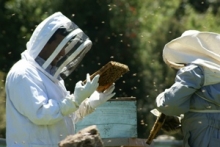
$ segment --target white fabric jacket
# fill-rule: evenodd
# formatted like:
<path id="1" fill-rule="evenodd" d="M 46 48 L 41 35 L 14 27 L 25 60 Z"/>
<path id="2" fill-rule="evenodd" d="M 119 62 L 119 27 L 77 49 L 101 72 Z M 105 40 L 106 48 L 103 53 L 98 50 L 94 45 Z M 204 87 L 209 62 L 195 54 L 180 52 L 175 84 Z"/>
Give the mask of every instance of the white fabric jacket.
<path id="1" fill-rule="evenodd" d="M 220 108 L 220 83 L 215 84 L 213 85 L 203 86 L 205 78 L 204 74 L 204 70 L 202 66 L 197 65 L 193 64 L 190 64 L 185 67 L 181 68 L 177 73 L 175 80 L 175 82 L 171 87 L 167 89 L 162 93 L 157 96 L 156 101 L 157 105 L 157 109 L 167 115 L 177 115 L 184 114 L 184 118 L 181 120 L 182 124 L 183 144 L 184 147 L 218 147 L 220 143 Z"/>
<path id="2" fill-rule="evenodd" d="M 27 46 L 28 46 L 27 50 L 22 53 L 22 59 L 15 64 L 8 73 L 6 80 L 6 139 L 8 147 L 58 147 L 58 142 L 65 138 L 67 135 L 74 134 L 74 124 L 88 114 L 95 110 L 89 106 L 87 99 L 78 107 L 75 106 L 73 102 L 69 98 L 70 94 L 65 87 L 64 82 L 61 78 L 55 81 L 48 76 L 52 67 L 46 71 L 41 68 L 39 64 L 34 60 L 45 45 L 45 40 L 49 39 L 54 31 L 49 31 L 43 28 L 47 28 L 47 24 L 41 25 L 35 30 L 39 30 L 33 34 Z M 52 24 L 55 24 L 52 29 L 59 27 L 58 19 L 67 19 L 59 12 L 54 14 L 54 20 L 56 21 L 51 20 Z"/>

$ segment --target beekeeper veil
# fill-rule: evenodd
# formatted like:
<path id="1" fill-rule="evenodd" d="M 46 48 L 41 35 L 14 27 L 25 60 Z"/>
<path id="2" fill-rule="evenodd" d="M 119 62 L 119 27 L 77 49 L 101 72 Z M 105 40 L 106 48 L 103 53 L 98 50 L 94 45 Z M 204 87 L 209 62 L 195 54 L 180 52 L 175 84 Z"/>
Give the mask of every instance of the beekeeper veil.
<path id="1" fill-rule="evenodd" d="M 72 72 L 78 65 L 82 60 L 85 55 L 91 47 L 92 44 L 87 35 L 72 22 L 66 26 L 62 26 L 58 29 L 62 29 L 63 30 L 62 34 L 66 36 L 60 43 L 51 55 L 46 61 L 43 65 L 42 67 L 45 69 L 50 65 L 52 61 L 56 58 L 61 51 L 62 50 L 64 50 L 65 55 L 60 58 L 56 65 L 57 69 L 53 76 L 56 78 L 57 77 L 60 75 L 63 78 L 65 78 L 69 76 Z"/>
<path id="2" fill-rule="evenodd" d="M 202 66 L 204 71 L 204 85 L 208 85 L 215 84 L 220 82 L 220 34 L 219 34 L 212 32 L 202 32 L 195 30 L 189 30 L 184 32 L 181 36 L 171 41 L 166 44 L 163 50 L 163 59 L 166 64 L 171 67 L 178 69 L 188 64 L 196 64 Z"/>
<path id="3" fill-rule="evenodd" d="M 52 75 L 53 80 L 58 78 L 60 75 L 63 79 L 69 76 L 79 64 L 82 60 L 85 55 L 90 49 L 92 45 L 91 41 L 88 37 L 75 23 L 70 20 L 60 12 L 57 12 L 46 19 L 38 25 L 27 44 L 27 51 L 29 55 L 32 59 L 36 59 L 53 34 L 58 30 L 62 30 L 62 36 L 64 36 L 63 40 L 62 40 L 49 57 L 48 57 L 40 68 L 41 70 L 45 71 L 57 57 L 61 51 L 65 53 L 57 62 L 55 66 L 56 66 L 56 69 L 54 73 L 49 75 L 50 79 Z"/>

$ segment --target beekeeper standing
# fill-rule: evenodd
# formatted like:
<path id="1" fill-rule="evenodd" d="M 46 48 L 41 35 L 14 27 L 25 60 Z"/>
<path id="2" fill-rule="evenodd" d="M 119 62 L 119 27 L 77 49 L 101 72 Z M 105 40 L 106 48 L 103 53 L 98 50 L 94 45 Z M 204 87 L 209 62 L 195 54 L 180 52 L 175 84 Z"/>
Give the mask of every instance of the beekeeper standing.
<path id="1" fill-rule="evenodd" d="M 95 110 L 95 108 L 114 96 L 114 84 L 108 88 L 105 92 L 99 93 L 95 90 L 98 86 L 99 75 L 95 76 L 91 81 L 89 73 L 86 77 L 87 82 L 83 86 L 82 81 L 76 82 L 73 94 L 66 90 L 63 78 L 68 77 L 77 66 L 83 58 L 85 54 L 89 51 L 92 45 L 91 41 L 78 26 L 60 12 L 57 12 L 42 21 L 36 28 L 26 46 L 27 48 L 21 55 L 21 59 L 16 63 L 13 66 L 7 75 L 6 82 L 6 141 L 8 147 L 58 147 L 58 142 L 65 138 L 67 135 L 74 134 L 74 124 L 81 119 Z"/>
<path id="2" fill-rule="evenodd" d="M 157 110 L 169 116 L 178 116 L 183 113 L 185 118 L 181 119 L 184 147 L 217 147 L 220 143 L 220 34 L 209 32 L 202 32 L 194 30 L 188 30 L 183 33 L 182 36 L 175 39 L 165 45 L 163 52 L 163 59 L 168 66 L 178 69 L 175 79 L 175 83 L 156 97 Z"/>

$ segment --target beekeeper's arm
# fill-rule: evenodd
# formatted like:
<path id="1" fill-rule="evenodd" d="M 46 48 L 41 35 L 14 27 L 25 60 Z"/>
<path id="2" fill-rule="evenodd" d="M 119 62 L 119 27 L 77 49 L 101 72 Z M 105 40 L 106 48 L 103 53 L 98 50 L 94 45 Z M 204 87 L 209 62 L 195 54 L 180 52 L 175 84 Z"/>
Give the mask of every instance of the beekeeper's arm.
<path id="1" fill-rule="evenodd" d="M 82 102 L 79 108 L 75 113 L 74 121 L 75 123 L 81 120 L 87 115 L 93 112 L 95 109 L 96 108 L 104 103 L 115 95 L 115 93 L 113 92 L 115 88 L 115 84 L 112 84 L 110 87 L 103 92 L 94 91 L 92 95 L 88 98 Z"/>
<path id="2" fill-rule="evenodd" d="M 9 94 L 12 102 L 17 111 L 23 115 L 28 119 L 34 123 L 38 125 L 49 125 L 55 123 L 60 120 L 66 115 L 70 114 L 78 109 L 81 102 L 92 94 L 98 86 L 98 83 L 99 75 L 95 77 L 91 82 L 88 74 L 87 77 L 87 82 L 84 86 L 80 80 L 77 84 L 76 84 L 74 93 L 71 95 L 69 95 L 61 101 L 56 100 L 49 98 L 45 92 L 46 91 L 42 81 L 34 76 L 33 74 L 30 75 L 24 74 L 23 75 L 17 76 L 14 80 L 12 84 L 10 85 Z"/>
<path id="3" fill-rule="evenodd" d="M 161 112 L 167 115 L 179 115 L 189 111 L 190 107 L 190 97 L 199 89 L 200 89 L 203 84 L 204 79 L 203 70 L 201 67 L 192 64 L 185 67 L 179 70 L 176 76 L 175 82 L 170 88 L 165 90 L 165 91 L 158 95 L 156 99 L 157 109 Z"/>

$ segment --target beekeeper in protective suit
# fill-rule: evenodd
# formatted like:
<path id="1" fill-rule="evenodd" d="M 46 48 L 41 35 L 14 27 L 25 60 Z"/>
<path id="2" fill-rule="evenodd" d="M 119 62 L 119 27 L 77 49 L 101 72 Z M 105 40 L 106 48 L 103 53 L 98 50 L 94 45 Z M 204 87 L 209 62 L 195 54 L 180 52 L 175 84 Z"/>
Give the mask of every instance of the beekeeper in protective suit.
<path id="1" fill-rule="evenodd" d="M 163 52 L 163 59 L 168 66 L 178 69 L 175 79 L 175 83 L 169 88 L 157 96 L 156 101 L 157 107 L 156 109 L 168 116 L 178 116 L 184 113 L 184 117 L 181 119 L 184 147 L 217 147 L 220 143 L 220 34 L 209 32 L 202 32 L 194 30 L 190 30 L 183 33 L 182 36 L 175 39 L 165 45 Z M 169 126 L 166 123 L 170 123 L 165 121 L 165 126 Z M 166 130 L 170 128 L 162 128 Z"/>
<path id="2" fill-rule="evenodd" d="M 114 84 L 103 93 L 99 93 L 95 90 L 98 86 L 99 75 L 95 76 L 91 81 L 89 73 L 86 77 L 87 82 L 83 86 L 82 81 L 76 82 L 73 94 L 66 90 L 63 79 L 64 78 L 70 75 L 80 62 L 86 53 L 90 50 L 92 43 L 83 31 L 75 24 L 61 13 L 57 12 L 44 20 L 38 25 L 27 44 L 27 49 L 22 54 L 22 58 L 12 67 L 7 76 L 6 83 L 6 135 L 7 147 L 58 147 L 58 142 L 65 138 L 67 135 L 74 134 L 74 124 L 87 115 L 94 111 L 94 109 L 109 99 L 114 96 Z"/>

